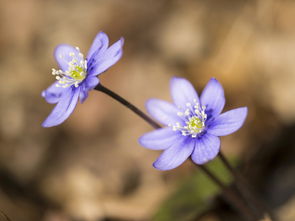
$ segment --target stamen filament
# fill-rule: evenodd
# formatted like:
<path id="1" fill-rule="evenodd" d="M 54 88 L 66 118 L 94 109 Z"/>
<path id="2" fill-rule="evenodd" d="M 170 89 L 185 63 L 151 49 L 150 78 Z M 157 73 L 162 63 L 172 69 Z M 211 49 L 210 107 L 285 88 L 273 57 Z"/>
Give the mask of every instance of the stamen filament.
<path id="1" fill-rule="evenodd" d="M 175 131 L 180 131 L 183 136 L 190 136 L 193 138 L 195 138 L 204 130 L 205 126 L 205 122 L 207 118 L 207 116 L 205 112 L 206 107 L 204 106 L 200 106 L 200 105 L 195 98 L 193 102 L 193 104 L 188 102 L 186 105 L 187 108 L 182 112 L 182 111 L 177 112 L 177 115 L 182 118 L 185 123 L 185 125 L 183 125 L 179 122 L 177 122 L 173 125 L 168 125 Z"/>
<path id="2" fill-rule="evenodd" d="M 78 50 L 78 53 L 70 52 L 69 55 L 72 59 L 72 60 L 68 62 L 68 69 L 67 71 L 57 70 L 53 68 L 52 71 L 52 76 L 53 74 L 58 82 L 55 87 L 61 87 L 66 88 L 72 86 L 78 87 L 80 83 L 84 80 L 87 74 L 87 60 L 85 60 L 83 54 L 80 52 L 78 47 L 76 47 L 76 50 Z M 60 57 L 63 58 L 62 54 Z"/>

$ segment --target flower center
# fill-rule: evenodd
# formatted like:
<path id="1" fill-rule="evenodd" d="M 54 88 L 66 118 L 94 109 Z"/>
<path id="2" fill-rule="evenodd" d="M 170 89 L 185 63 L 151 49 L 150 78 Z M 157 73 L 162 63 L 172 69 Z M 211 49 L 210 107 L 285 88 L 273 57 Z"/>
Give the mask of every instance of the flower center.
<path id="1" fill-rule="evenodd" d="M 61 87 L 66 88 L 73 85 L 77 88 L 81 82 L 85 79 L 87 72 L 87 62 L 84 58 L 83 54 L 81 53 L 80 52 L 78 47 L 75 48 L 78 52 L 77 56 L 75 53 L 71 52 L 69 54 L 70 58 L 71 56 L 71 61 L 68 62 L 68 70 L 64 71 L 60 70 L 52 69 L 52 75 L 56 76 L 56 78 L 58 82 L 55 87 Z"/>
<path id="2" fill-rule="evenodd" d="M 193 138 L 195 138 L 204 130 L 205 126 L 205 122 L 207 118 L 207 116 L 205 112 L 206 107 L 204 106 L 200 106 L 200 104 L 195 100 L 194 99 L 193 103 L 188 103 L 186 104 L 187 108 L 183 111 L 178 112 L 177 115 L 183 119 L 182 123 L 178 122 L 177 121 L 174 125 L 170 125 L 174 131 L 180 131 L 183 136 L 190 136 Z M 185 125 L 183 125 L 184 121 Z"/>

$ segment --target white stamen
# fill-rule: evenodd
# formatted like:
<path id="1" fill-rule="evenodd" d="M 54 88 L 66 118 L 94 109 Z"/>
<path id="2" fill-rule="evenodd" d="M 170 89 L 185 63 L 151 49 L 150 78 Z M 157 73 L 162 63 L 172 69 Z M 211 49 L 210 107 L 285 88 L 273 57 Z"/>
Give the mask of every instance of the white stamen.
<path id="1" fill-rule="evenodd" d="M 78 47 L 75 47 L 78 52 L 79 53 L 69 52 L 69 56 L 73 59 L 72 60 L 68 62 L 68 70 L 65 71 L 59 70 L 52 68 L 52 73 L 55 77 L 58 82 L 55 87 L 61 87 L 66 88 L 72 86 L 78 87 L 80 83 L 84 80 L 87 74 L 87 60 L 85 60 L 83 55 L 80 51 Z M 61 55 L 59 56 L 61 59 L 65 56 Z"/>
<path id="2" fill-rule="evenodd" d="M 205 112 L 206 107 L 204 106 L 200 106 L 200 105 L 195 98 L 193 101 L 194 102 L 193 104 L 188 102 L 185 106 L 189 107 L 182 112 L 181 111 L 177 112 L 177 115 L 182 118 L 184 123 L 185 121 L 185 125 L 183 125 L 179 122 L 175 122 L 174 124 L 170 124 L 167 126 L 172 127 L 173 132 L 174 131 L 180 131 L 183 136 L 192 136 L 190 137 L 195 138 L 204 130 L 207 117 L 207 116 Z M 181 109 L 183 108 L 178 108 Z"/>
<path id="3" fill-rule="evenodd" d="M 183 113 L 182 112 L 178 112 L 177 115 L 179 116 L 183 116 Z"/>

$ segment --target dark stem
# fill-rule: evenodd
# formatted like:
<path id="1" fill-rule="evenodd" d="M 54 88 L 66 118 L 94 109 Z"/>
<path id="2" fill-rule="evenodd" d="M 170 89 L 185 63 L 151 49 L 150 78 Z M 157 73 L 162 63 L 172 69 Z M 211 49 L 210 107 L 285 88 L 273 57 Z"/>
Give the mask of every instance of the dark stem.
<path id="1" fill-rule="evenodd" d="M 156 129 L 161 128 L 161 126 L 147 115 L 132 104 L 117 94 L 105 87 L 100 83 L 93 89 L 103 92 L 113 98 L 117 101 L 122 104 L 128 108 L 144 120 L 154 128 Z"/>
<path id="2" fill-rule="evenodd" d="M 236 208 L 245 219 L 249 221 L 254 221 L 258 219 L 256 217 L 249 208 L 245 204 L 237 195 L 233 190 L 223 184 L 220 179 L 219 179 L 209 170 L 203 165 L 199 165 L 199 168 L 209 177 L 223 190 L 224 196 L 226 199 L 228 201 Z"/>
<path id="3" fill-rule="evenodd" d="M 249 186 L 244 177 L 234 168 L 231 165 L 224 155 L 223 156 L 222 152 L 219 152 L 219 156 L 221 160 L 226 167 L 234 177 L 236 182 L 236 185 L 239 191 L 242 196 L 255 211 L 256 209 L 256 214 L 262 217 L 265 215 L 271 215 L 268 211 L 267 207 L 261 202 L 253 192 L 254 191 L 251 191 Z M 273 220 L 274 220 L 273 216 L 272 219 Z"/>
<path id="4" fill-rule="evenodd" d="M 237 196 L 234 191 L 233 191 L 227 187 L 216 177 L 209 171 L 203 166 L 200 166 L 201 169 L 219 186 L 223 189 L 226 194 L 227 199 L 236 206 L 237 209 L 244 215 L 247 220 L 251 221 L 255 220 L 255 218 L 253 219 L 252 213 Z M 98 84 L 94 89 L 98 91 L 100 91 L 106 94 L 125 106 L 126 107 L 132 111 L 144 120 L 154 128 L 157 129 L 161 128 L 161 126 L 147 115 L 140 110 L 132 104 L 114 92 L 105 87 L 101 84 Z"/>

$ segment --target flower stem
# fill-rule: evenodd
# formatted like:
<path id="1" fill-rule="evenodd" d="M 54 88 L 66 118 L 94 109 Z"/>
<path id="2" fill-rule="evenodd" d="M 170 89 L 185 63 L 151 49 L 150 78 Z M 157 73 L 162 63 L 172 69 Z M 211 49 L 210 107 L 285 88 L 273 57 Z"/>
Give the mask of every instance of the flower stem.
<path id="1" fill-rule="evenodd" d="M 254 221 L 253 216 L 250 210 L 245 206 L 243 202 L 236 194 L 236 193 L 227 187 L 213 174 L 204 166 L 200 166 L 200 167 L 216 184 L 222 188 L 225 193 L 225 197 L 241 212 L 246 219 L 250 221 Z M 161 128 L 161 125 L 160 125 L 143 112 L 135 106 L 119 95 L 105 87 L 100 83 L 94 89 L 98 91 L 100 91 L 106 94 L 125 106 L 144 120 L 154 128 L 157 129 Z"/>
<path id="2" fill-rule="evenodd" d="M 249 221 L 253 221 L 257 220 L 256 216 L 252 212 L 245 204 L 237 195 L 233 190 L 223 184 L 220 179 L 219 179 L 207 168 L 203 165 L 199 165 L 199 168 L 209 177 L 223 190 L 224 196 L 226 199 L 228 201 L 236 208 L 245 219 Z"/>
<path id="3" fill-rule="evenodd" d="M 256 214 L 262 218 L 263 216 L 267 215 L 271 218 L 273 216 L 270 216 L 267 208 L 257 197 L 250 189 L 248 184 L 243 176 L 234 168 L 231 165 L 227 159 L 222 153 L 223 152 L 219 152 L 219 156 L 221 160 L 226 167 L 228 169 L 235 179 L 238 190 L 242 196 L 248 203 L 251 208 L 256 211 Z M 274 218 L 271 219 L 274 220 Z"/>
<path id="4" fill-rule="evenodd" d="M 144 120 L 154 128 L 156 129 L 161 128 L 161 126 L 147 115 L 135 106 L 129 102 L 125 99 L 114 92 L 105 87 L 100 83 L 94 88 L 94 89 L 102 92 L 108 95 L 117 101 L 125 106 L 136 114 Z"/>

